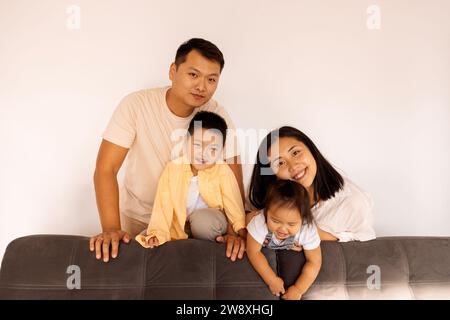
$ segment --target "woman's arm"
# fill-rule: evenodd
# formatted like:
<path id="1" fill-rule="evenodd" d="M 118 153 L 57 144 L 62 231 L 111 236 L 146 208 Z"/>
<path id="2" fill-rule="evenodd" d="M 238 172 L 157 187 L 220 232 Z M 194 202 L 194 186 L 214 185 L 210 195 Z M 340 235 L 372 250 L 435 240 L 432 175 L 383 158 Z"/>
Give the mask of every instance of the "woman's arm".
<path id="1" fill-rule="evenodd" d="M 306 261 L 304 265 L 301 273 L 299 277 L 296 281 L 294 285 L 290 286 L 282 297 L 283 299 L 290 300 L 300 300 L 304 293 L 308 290 L 315 280 L 319 274 L 322 262 L 321 248 L 320 246 L 315 249 L 311 250 L 304 250 Z"/>
<path id="2" fill-rule="evenodd" d="M 317 228 L 319 235 L 321 241 L 337 241 L 340 240 L 331 234 L 331 233 L 324 231 L 319 228 Z"/>
<path id="3" fill-rule="evenodd" d="M 251 264 L 261 277 L 265 283 L 269 286 L 270 291 L 277 296 L 285 292 L 284 287 L 284 283 L 282 279 L 277 276 L 270 266 L 266 258 L 261 251 L 262 246 L 249 233 L 247 236 L 247 255 L 249 259 Z"/>

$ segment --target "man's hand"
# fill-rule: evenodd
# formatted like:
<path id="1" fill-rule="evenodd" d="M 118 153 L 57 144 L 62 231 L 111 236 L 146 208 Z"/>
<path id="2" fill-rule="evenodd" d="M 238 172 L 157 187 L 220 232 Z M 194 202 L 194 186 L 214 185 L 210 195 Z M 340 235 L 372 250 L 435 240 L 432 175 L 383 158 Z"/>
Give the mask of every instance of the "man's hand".
<path id="1" fill-rule="evenodd" d="M 284 280 L 279 277 L 274 277 L 268 284 L 270 290 L 272 294 L 278 297 L 281 295 L 279 294 L 283 294 L 285 293 L 284 284 Z"/>
<path id="2" fill-rule="evenodd" d="M 287 300 L 300 300 L 302 296 L 302 295 L 299 289 L 293 285 L 289 287 L 286 292 L 282 297 L 282 299 Z"/>
<path id="3" fill-rule="evenodd" d="M 118 254 L 118 250 L 119 244 L 121 240 L 126 243 L 130 243 L 130 238 L 129 234 L 122 230 L 116 230 L 114 231 L 104 232 L 90 238 L 90 251 L 96 251 L 96 259 L 101 259 L 103 251 L 103 261 L 108 263 L 109 259 L 110 244 L 112 248 L 111 253 L 112 258 L 116 258 Z"/>
<path id="4" fill-rule="evenodd" d="M 220 243 L 226 243 L 226 256 L 232 260 L 233 261 L 235 261 L 237 256 L 238 259 L 242 259 L 245 251 L 246 241 L 247 240 L 242 237 L 237 235 L 227 235 L 229 234 L 221 236 L 216 237 L 216 241 Z"/>

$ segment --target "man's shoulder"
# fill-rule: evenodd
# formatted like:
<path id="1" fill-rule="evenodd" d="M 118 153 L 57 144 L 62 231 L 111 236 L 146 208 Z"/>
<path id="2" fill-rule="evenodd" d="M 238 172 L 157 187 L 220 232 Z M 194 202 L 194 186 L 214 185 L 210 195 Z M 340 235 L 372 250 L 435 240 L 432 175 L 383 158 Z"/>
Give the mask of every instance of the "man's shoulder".
<path id="1" fill-rule="evenodd" d="M 162 103 L 165 93 L 167 89 L 166 87 L 158 87 L 156 88 L 143 89 L 132 92 L 128 94 L 123 98 L 122 103 L 126 103 L 134 107 L 145 106 L 154 104 L 158 104 Z"/>
<path id="2" fill-rule="evenodd" d="M 202 106 L 200 108 L 201 111 L 205 111 L 216 112 L 220 111 L 224 109 L 215 99 L 210 99 L 209 101 Z"/>

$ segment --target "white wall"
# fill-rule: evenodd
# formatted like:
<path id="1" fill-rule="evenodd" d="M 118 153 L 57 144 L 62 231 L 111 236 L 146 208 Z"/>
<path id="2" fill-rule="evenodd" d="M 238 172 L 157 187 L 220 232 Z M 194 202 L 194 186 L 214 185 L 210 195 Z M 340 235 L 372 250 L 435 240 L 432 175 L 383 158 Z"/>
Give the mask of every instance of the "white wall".
<path id="1" fill-rule="evenodd" d="M 449 0 L 399 0 L 383 1 L 345 0 L 341 1 L 197 0 L 188 1 L 114 0 L 78 1 L 48 0 L 44 1 L 0 0 L 0 188 L 0 258 L 8 243 L 16 237 L 38 233 L 90 235 L 100 230 L 96 208 L 92 177 L 101 134 L 121 97 L 134 90 L 168 84 L 168 67 L 179 44 L 191 37 L 203 37 L 216 43 L 225 54 L 226 64 L 216 98 L 225 106 L 240 128 L 272 128 L 285 124 L 294 125 L 309 134 L 329 160 L 370 193 L 376 202 L 376 229 L 379 235 L 450 235 L 450 125 L 450 39 Z M 69 30 L 67 7 L 73 3 L 81 7 L 81 30 Z M 381 30 L 369 30 L 367 8 L 374 4 L 381 8 Z M 254 158 L 255 146 L 249 146 L 250 159 Z M 246 183 L 252 166 L 246 165 Z"/>

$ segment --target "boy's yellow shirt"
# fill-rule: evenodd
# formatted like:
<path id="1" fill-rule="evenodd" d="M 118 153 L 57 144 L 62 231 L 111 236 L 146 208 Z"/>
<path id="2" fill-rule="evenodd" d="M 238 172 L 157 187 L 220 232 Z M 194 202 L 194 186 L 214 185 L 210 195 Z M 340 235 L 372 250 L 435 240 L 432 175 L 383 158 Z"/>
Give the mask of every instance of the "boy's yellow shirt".
<path id="1" fill-rule="evenodd" d="M 188 235 L 184 231 L 187 214 L 186 208 L 187 204 L 187 196 L 191 180 L 193 176 L 190 164 L 185 157 L 181 157 L 168 163 L 159 179 L 152 213 L 147 231 L 147 236 L 141 235 L 137 235 L 135 239 L 143 246 L 148 248 L 147 241 L 150 237 L 156 236 L 160 245 L 168 241 L 173 240 L 187 239 Z M 227 219 L 232 226 L 234 231 L 236 232 L 245 227 L 245 212 L 238 184 L 233 172 L 227 164 L 222 161 L 216 163 L 213 167 L 203 170 L 198 171 L 198 178 L 199 192 L 208 207 L 219 209 L 225 212 Z"/>

